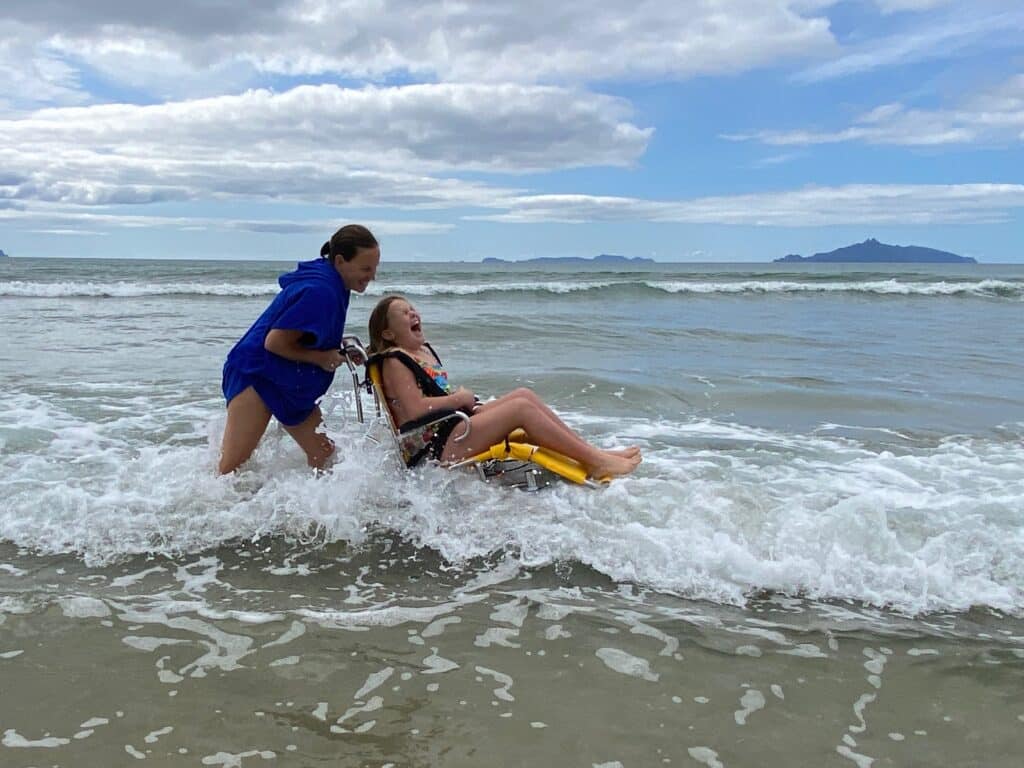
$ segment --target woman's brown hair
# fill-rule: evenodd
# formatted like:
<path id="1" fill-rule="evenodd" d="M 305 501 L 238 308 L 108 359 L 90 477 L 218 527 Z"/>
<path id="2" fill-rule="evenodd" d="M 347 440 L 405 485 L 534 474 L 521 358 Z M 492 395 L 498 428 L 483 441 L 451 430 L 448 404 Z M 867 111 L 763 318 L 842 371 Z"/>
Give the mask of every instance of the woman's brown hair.
<path id="1" fill-rule="evenodd" d="M 348 224 L 337 230 L 329 241 L 325 242 L 321 249 L 320 254 L 322 258 L 328 258 L 333 259 L 340 255 L 344 261 L 350 261 L 357 253 L 359 249 L 379 247 L 378 241 L 366 226 L 355 224 Z"/>

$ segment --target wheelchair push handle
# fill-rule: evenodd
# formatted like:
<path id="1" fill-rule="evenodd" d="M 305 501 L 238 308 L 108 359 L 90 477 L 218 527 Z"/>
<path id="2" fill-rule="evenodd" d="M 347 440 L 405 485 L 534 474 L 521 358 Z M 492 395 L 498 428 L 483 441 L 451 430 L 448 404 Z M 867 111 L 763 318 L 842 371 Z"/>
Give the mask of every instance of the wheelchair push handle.
<path id="1" fill-rule="evenodd" d="M 341 339 L 340 351 L 344 356 L 349 369 L 354 373 L 355 366 L 364 364 L 369 356 L 358 337 L 354 336 L 346 336 Z"/>

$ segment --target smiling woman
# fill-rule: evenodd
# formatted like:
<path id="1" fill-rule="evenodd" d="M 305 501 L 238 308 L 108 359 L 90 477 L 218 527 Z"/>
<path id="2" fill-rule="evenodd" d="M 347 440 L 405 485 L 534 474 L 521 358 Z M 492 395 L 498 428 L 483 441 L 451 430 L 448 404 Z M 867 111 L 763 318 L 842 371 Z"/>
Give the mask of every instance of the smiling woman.
<path id="1" fill-rule="evenodd" d="M 304 450 L 310 467 L 322 468 L 335 449 L 332 441 L 318 430 L 323 419 L 316 401 L 326 392 L 343 357 L 339 349 L 344 329 L 351 290 L 361 294 L 375 277 L 380 258 L 379 242 L 367 228 L 353 224 L 341 227 L 321 249 L 321 258 L 298 264 L 297 269 L 278 278 L 282 291 L 229 353 L 223 369 L 223 389 L 228 411 L 219 465 L 220 474 L 232 472 L 250 458 L 273 415 Z"/>

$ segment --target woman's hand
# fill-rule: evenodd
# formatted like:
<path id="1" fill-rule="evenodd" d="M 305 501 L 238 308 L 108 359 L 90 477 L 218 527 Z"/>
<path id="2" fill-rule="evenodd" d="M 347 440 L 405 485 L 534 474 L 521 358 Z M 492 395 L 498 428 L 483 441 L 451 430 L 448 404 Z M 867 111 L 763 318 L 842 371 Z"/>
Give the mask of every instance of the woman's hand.
<path id="1" fill-rule="evenodd" d="M 342 355 L 350 360 L 355 366 L 359 366 L 365 364 L 365 359 L 362 353 L 357 349 L 349 347 L 342 350 Z"/>
<path id="2" fill-rule="evenodd" d="M 302 344 L 303 330 L 272 329 L 267 334 L 264 341 L 264 349 L 287 360 L 315 365 L 328 372 L 332 373 L 345 362 L 345 358 L 339 349 L 328 350 L 310 349 Z"/>
<path id="3" fill-rule="evenodd" d="M 344 363 L 345 359 L 344 355 L 338 350 L 324 350 L 320 352 L 321 358 L 317 363 L 323 370 L 330 372 L 334 372 L 338 367 Z"/>

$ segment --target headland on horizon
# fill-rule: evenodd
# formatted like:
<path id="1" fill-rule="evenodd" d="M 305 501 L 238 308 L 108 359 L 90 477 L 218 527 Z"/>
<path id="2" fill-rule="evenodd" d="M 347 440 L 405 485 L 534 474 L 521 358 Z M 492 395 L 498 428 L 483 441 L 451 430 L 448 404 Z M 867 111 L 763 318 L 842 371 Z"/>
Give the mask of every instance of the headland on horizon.
<path id="1" fill-rule="evenodd" d="M 644 257 L 629 257 L 611 254 L 601 254 L 593 257 L 577 257 L 573 256 L 563 257 L 537 257 L 519 260 L 512 260 L 495 257 L 486 257 L 482 259 L 482 264 L 521 264 L 538 263 L 571 264 L 581 263 L 592 264 L 621 265 L 626 264 L 655 263 L 653 259 Z"/>
<path id="2" fill-rule="evenodd" d="M 978 263 L 974 258 L 961 256 L 953 253 L 921 246 L 899 246 L 882 243 L 872 237 L 863 242 L 843 247 L 827 252 L 817 253 L 808 257 L 792 254 L 772 260 L 776 263 L 810 262 L 819 263 Z"/>

